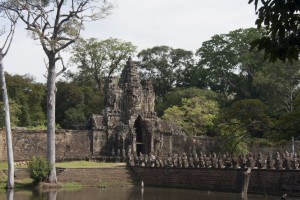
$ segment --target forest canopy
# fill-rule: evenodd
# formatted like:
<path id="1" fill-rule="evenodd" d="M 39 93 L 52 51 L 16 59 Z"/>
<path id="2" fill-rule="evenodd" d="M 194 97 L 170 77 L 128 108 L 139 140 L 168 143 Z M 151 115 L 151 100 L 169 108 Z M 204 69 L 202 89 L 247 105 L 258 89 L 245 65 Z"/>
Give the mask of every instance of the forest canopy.
<path id="1" fill-rule="evenodd" d="M 156 96 L 155 108 L 158 116 L 181 125 L 188 135 L 205 135 L 210 136 L 234 134 L 246 134 L 251 137 L 280 140 L 300 136 L 300 129 L 299 125 L 300 113 L 299 98 L 300 62 L 286 63 L 279 61 L 271 63 L 265 61 L 263 53 L 254 49 L 250 51 L 252 41 L 264 35 L 264 31 L 250 28 L 234 30 L 228 33 L 215 35 L 205 42 L 195 52 L 166 46 L 156 46 L 136 52 L 136 48 L 132 43 L 112 38 L 100 41 L 93 38 L 80 40 L 72 46 L 69 65 L 77 67 L 77 71 L 69 71 L 57 82 L 57 99 L 56 122 L 58 127 L 69 129 L 85 129 L 89 118 L 93 114 L 100 114 L 103 108 L 104 97 L 103 86 L 107 77 L 119 75 L 128 56 L 135 56 L 141 78 L 152 80 Z M 37 82 L 29 75 L 15 75 L 7 74 L 7 84 L 9 95 L 12 101 L 13 121 L 14 127 L 41 127 L 45 125 L 45 85 Z M 1 122 L 3 127 L 3 121 L 0 117 Z"/>

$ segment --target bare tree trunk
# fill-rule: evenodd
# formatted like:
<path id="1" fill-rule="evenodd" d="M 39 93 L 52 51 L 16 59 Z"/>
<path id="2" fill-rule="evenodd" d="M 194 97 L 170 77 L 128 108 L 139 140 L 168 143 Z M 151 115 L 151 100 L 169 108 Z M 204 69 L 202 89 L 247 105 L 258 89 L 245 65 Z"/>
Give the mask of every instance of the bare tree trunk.
<path id="1" fill-rule="evenodd" d="M 3 100 L 4 104 L 5 116 L 6 139 L 7 150 L 8 170 L 7 185 L 5 186 L 9 189 L 15 188 L 14 187 L 15 183 L 14 178 L 14 160 L 13 156 L 12 137 L 11 130 L 10 117 L 9 104 L 7 91 L 5 78 L 3 62 L 3 54 L 1 48 L 0 50 L 0 77 Z"/>
<path id="2" fill-rule="evenodd" d="M 50 173 L 48 178 L 48 182 L 52 183 L 56 183 L 57 181 L 56 171 L 55 164 L 55 109 L 56 89 L 56 84 L 55 86 L 56 78 L 55 62 L 54 57 L 51 60 L 49 55 L 49 64 L 47 82 L 47 158 L 51 166 L 51 168 Z"/>
<path id="3" fill-rule="evenodd" d="M 249 182 L 251 172 L 251 168 L 249 167 L 245 173 L 244 171 L 244 180 L 242 192 L 241 195 L 242 193 L 242 198 L 243 200 L 247 200 L 248 199 L 247 197 Z"/>

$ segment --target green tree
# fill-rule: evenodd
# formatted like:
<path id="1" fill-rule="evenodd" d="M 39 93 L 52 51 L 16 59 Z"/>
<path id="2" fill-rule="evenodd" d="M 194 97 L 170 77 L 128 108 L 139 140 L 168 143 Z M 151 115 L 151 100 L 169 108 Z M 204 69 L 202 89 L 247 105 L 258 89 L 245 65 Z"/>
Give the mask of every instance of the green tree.
<path id="1" fill-rule="evenodd" d="M 239 155 L 248 153 L 248 145 L 250 136 L 242 123 L 235 119 L 231 119 L 227 122 L 218 124 L 219 134 L 221 138 L 221 140 L 220 151 L 224 152 L 228 152 L 232 155 L 235 154 Z"/>
<path id="2" fill-rule="evenodd" d="M 56 122 L 63 128 L 70 128 L 72 127 L 64 126 L 64 122 L 66 117 L 66 111 L 71 108 L 75 108 L 78 104 L 83 104 L 84 100 L 84 96 L 82 91 L 81 90 L 77 85 L 66 82 L 60 82 L 57 82 L 57 91 L 56 95 L 57 99 L 60 103 L 56 106 Z"/>
<path id="3" fill-rule="evenodd" d="M 35 80 L 32 76 L 28 75 L 14 75 L 6 74 L 7 79 L 7 83 L 8 93 L 11 99 L 13 99 L 20 107 L 21 113 L 19 116 L 19 123 L 15 125 L 23 127 L 28 127 L 44 125 L 46 121 L 45 113 L 43 111 L 42 106 L 42 102 L 45 96 L 45 87 L 43 84 L 35 82 Z"/>
<path id="4" fill-rule="evenodd" d="M 65 118 L 63 122 L 64 127 L 70 127 L 74 129 L 82 129 L 86 128 L 86 124 L 88 119 L 87 118 L 85 115 L 85 107 L 83 104 L 79 104 L 74 108 L 69 108 L 69 109 L 65 111 Z"/>
<path id="5" fill-rule="evenodd" d="M 245 99 L 236 102 L 232 104 L 228 111 L 226 112 L 225 119 L 234 120 L 232 119 L 236 120 L 242 124 L 245 129 L 246 129 L 248 134 L 255 137 L 262 137 L 264 133 L 268 131 L 273 127 L 273 123 L 270 117 L 268 116 L 267 111 L 267 106 L 257 99 Z"/>
<path id="6" fill-rule="evenodd" d="M 271 61 L 275 61 L 278 59 L 284 61 L 288 59 L 290 61 L 294 60 L 298 60 L 299 56 L 300 35 L 299 26 L 300 25 L 299 14 L 300 8 L 298 0 L 287 0 L 283 1 L 273 0 L 249 0 L 249 4 L 254 3 L 256 13 L 258 17 L 255 23 L 258 29 L 264 26 L 266 29 L 265 35 L 255 40 L 252 44 L 253 48 L 257 46 L 259 50 L 264 50 L 265 54 L 265 58 Z"/>
<path id="7" fill-rule="evenodd" d="M 158 116 L 162 116 L 164 111 L 165 110 L 170 107 L 175 106 L 179 106 L 179 107 L 183 105 L 183 99 L 189 99 L 195 97 L 203 97 L 209 100 L 216 100 L 218 99 L 218 95 L 214 92 L 211 90 L 203 90 L 195 87 L 192 87 L 188 88 L 176 88 L 172 91 L 168 92 L 163 98 L 163 101 L 156 103 L 155 108 L 158 115 Z"/>
<path id="8" fill-rule="evenodd" d="M 214 35 L 210 40 L 203 42 L 202 47 L 197 50 L 196 55 L 199 56 L 198 68 L 205 76 L 200 77 L 205 77 L 203 82 L 207 82 L 207 87 L 223 95 L 223 98 L 228 100 L 234 98 L 242 99 L 245 98 L 256 98 L 255 89 L 252 84 L 255 74 L 264 64 L 263 56 L 262 53 L 250 51 L 250 42 L 255 39 L 260 37 L 262 35 L 262 31 L 258 31 L 253 28 L 248 29 L 240 29 L 232 31 L 227 34 Z"/>
<path id="9" fill-rule="evenodd" d="M 105 40 L 99 41 L 94 38 L 92 38 L 87 40 L 81 39 L 77 41 L 72 49 L 72 56 L 70 60 L 70 65 L 76 66 L 79 71 L 75 73 L 70 71 L 66 76 L 74 82 L 84 83 L 85 85 L 96 86 L 101 90 L 103 85 L 104 79 L 106 77 L 110 77 L 115 74 L 119 73 L 129 56 L 132 56 L 136 50 L 136 47 L 132 45 L 132 43 L 119 40 L 119 39 L 110 38 Z"/>
<path id="10" fill-rule="evenodd" d="M 111 5 L 104 1 L 100 3 L 96 0 L 73 0 L 69 1 L 65 0 L 49 1 L 43 1 L 37 2 L 29 0 L 30 1 L 23 1 L 5 0 L 1 2 L 1 7 L 12 11 L 16 13 L 22 22 L 26 25 L 26 29 L 32 34 L 33 38 L 39 41 L 48 59 L 47 74 L 47 154 L 47 159 L 49 160 L 51 167 L 50 173 L 48 179 L 49 182 L 53 183 L 57 182 L 57 179 L 55 167 L 55 123 L 56 77 L 60 75 L 65 69 L 62 58 L 60 55 L 61 51 L 65 49 L 79 38 L 80 32 L 83 28 L 84 23 L 89 20 L 91 21 L 99 19 L 106 16 L 110 12 Z M 62 70 L 57 73 L 57 62 L 62 61 Z"/>
<path id="11" fill-rule="evenodd" d="M 214 121 L 217 117 L 219 108 L 217 102 L 212 100 L 208 100 L 203 97 L 194 97 L 189 99 L 182 99 L 182 106 L 173 106 L 165 110 L 163 117 L 166 120 L 175 123 L 180 126 L 181 126 L 183 131 L 189 136 L 202 135 L 206 134 L 209 128 L 214 125 Z"/>
<path id="12" fill-rule="evenodd" d="M 35 185 L 36 185 L 41 182 L 47 180 L 47 177 L 51 169 L 51 167 L 49 163 L 45 158 L 41 157 L 36 157 L 34 156 L 29 160 L 28 165 L 28 169 L 30 177 L 31 178 L 32 178 Z"/>
<path id="13" fill-rule="evenodd" d="M 103 108 L 103 93 L 97 88 L 93 88 L 86 86 L 78 85 L 72 82 L 67 82 L 59 81 L 57 84 L 57 101 L 62 102 L 56 106 L 56 110 L 57 108 L 56 115 L 57 122 L 62 128 L 69 129 L 84 129 L 89 118 L 93 114 L 100 114 Z"/>
<path id="14" fill-rule="evenodd" d="M 273 138 L 274 139 L 280 140 L 284 139 L 286 140 L 290 140 L 292 136 L 296 138 L 299 138 L 300 136 L 300 95 L 298 94 L 294 101 L 294 108 L 293 110 L 282 115 L 280 117 L 276 125 L 277 133 Z"/>
<path id="15" fill-rule="evenodd" d="M 279 61 L 277 62 L 264 65 L 260 71 L 256 73 L 253 81 L 253 85 L 255 88 L 260 100 L 264 102 L 268 107 L 269 111 L 268 111 L 271 116 L 278 118 L 287 112 L 292 112 L 295 108 L 295 97 L 299 94 L 300 74 L 300 66 L 299 62 L 285 63 Z"/>
<path id="16" fill-rule="evenodd" d="M 155 47 L 143 50 L 137 54 L 140 62 L 141 69 L 140 73 L 142 78 L 152 80 L 154 87 L 155 92 L 158 97 L 161 98 L 168 92 L 177 86 L 184 86 L 184 81 L 183 72 L 185 68 L 189 66 L 194 64 L 193 56 L 193 52 L 180 49 L 174 49 L 170 47 L 166 46 L 155 46 Z"/>
<path id="17" fill-rule="evenodd" d="M 9 99 L 10 119 L 11 123 L 11 127 L 15 127 L 18 126 L 19 122 L 19 120 L 21 113 L 20 105 L 15 102 L 14 100 L 10 99 Z M 0 117 L 0 121 L 1 127 L 5 127 L 5 113 L 1 112 Z M 4 104 L 2 101 L 0 104 L 0 109 L 3 110 L 4 110 Z"/>

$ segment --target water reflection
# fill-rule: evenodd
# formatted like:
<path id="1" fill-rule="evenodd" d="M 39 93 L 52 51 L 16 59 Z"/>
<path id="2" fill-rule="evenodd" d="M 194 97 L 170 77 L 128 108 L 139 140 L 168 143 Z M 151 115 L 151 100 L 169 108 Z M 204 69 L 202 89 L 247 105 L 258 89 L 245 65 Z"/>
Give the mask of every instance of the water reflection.
<path id="1" fill-rule="evenodd" d="M 191 200 L 195 199 L 200 200 L 242 200 L 240 194 L 220 193 L 214 192 L 193 190 L 183 189 L 159 188 L 149 187 L 142 188 L 138 187 L 132 187 L 128 188 L 109 188 L 105 189 L 95 188 L 85 188 L 81 190 L 66 191 L 60 190 L 56 191 L 54 190 L 41 192 L 33 191 L 19 191 L 9 190 L 5 193 L 0 193 L 0 200 L 65 200 L 130 200 Z M 274 196 L 252 195 L 248 195 L 248 200 L 277 200 L 281 198 Z M 297 199 L 291 197 L 288 199 Z"/>
<path id="2" fill-rule="evenodd" d="M 51 200 L 56 200 L 57 198 L 57 193 L 59 192 L 55 191 L 50 191 L 46 194 L 49 194 L 47 196 L 48 198 L 46 199 Z"/>
<path id="3" fill-rule="evenodd" d="M 10 189 L 6 191 L 6 199 L 9 200 L 14 200 L 14 189 Z"/>
<path id="4" fill-rule="evenodd" d="M 141 199 L 143 200 L 144 191 L 144 187 L 142 187 L 141 190 Z"/>

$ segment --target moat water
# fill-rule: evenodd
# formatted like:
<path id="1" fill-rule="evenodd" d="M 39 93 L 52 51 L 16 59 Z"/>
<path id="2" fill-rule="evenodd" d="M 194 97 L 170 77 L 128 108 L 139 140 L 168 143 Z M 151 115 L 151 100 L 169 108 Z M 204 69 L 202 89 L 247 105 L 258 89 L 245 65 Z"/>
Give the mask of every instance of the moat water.
<path id="1" fill-rule="evenodd" d="M 195 200 L 243 200 L 239 194 L 224 193 L 204 191 L 184 189 L 157 188 L 151 187 L 140 188 L 138 187 L 126 187 L 124 188 L 108 188 L 104 189 L 98 188 L 85 188 L 77 190 L 64 190 L 39 192 L 33 191 L 15 191 L 10 193 L 10 194 L 3 192 L 0 193 L 0 200 L 67 200 Z M 278 200 L 281 198 L 278 196 L 252 195 L 248 195 L 248 200 Z M 297 199 L 289 197 L 288 199 Z"/>

